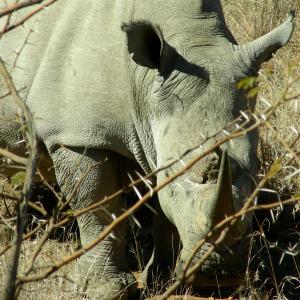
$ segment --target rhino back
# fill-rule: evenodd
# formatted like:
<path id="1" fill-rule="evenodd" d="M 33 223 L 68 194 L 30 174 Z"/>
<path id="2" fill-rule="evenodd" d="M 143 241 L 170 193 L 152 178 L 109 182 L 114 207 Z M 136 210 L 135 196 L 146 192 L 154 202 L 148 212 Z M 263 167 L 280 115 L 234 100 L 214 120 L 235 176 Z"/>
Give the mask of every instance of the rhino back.
<path id="1" fill-rule="evenodd" d="M 8 64 L 18 88 L 24 88 L 21 93 L 34 115 L 38 135 L 49 145 L 57 143 L 72 146 L 81 146 L 97 148 L 107 148 L 128 155 L 131 128 L 130 105 L 130 86 L 127 62 L 125 58 L 125 37 L 121 30 L 122 23 L 128 21 L 130 14 L 130 1 L 110 1 L 79 0 L 75 1 L 59 1 L 25 24 L 25 28 L 21 27 L 4 36 L 0 46 L 0 52 L 3 59 Z M 22 49 L 20 55 L 12 51 Z M 17 56 L 17 67 L 13 68 Z"/>
<path id="2" fill-rule="evenodd" d="M 13 65 L 17 56 L 17 67 L 11 72 L 18 88 L 26 87 L 21 93 L 34 115 L 38 135 L 49 146 L 59 144 L 73 146 L 109 149 L 130 157 L 135 153 L 147 152 L 145 156 L 153 156 L 153 146 L 151 130 L 144 120 L 147 118 L 147 106 L 142 99 L 149 97 L 156 72 L 142 67 L 134 76 L 132 72 L 135 67 L 130 60 L 126 43 L 126 37 L 121 28 L 122 24 L 132 21 L 146 20 L 159 25 L 166 39 L 177 49 L 189 40 L 188 36 L 201 36 L 205 44 L 212 44 L 214 39 L 219 39 L 219 35 L 215 33 L 216 23 L 209 18 L 201 18 L 201 23 L 198 16 L 203 1 L 195 0 L 186 2 L 179 0 L 170 1 L 154 0 L 101 0 L 84 0 L 68 1 L 58 1 L 25 24 L 25 28 L 21 27 L 4 36 L 0 44 L 0 55 L 8 64 Z M 208 14 L 212 6 L 219 6 L 218 1 L 208 5 Z M 22 49 L 20 56 L 12 51 Z M 222 17 L 219 28 L 224 29 Z M 26 9 L 19 12 L 24 16 Z"/>

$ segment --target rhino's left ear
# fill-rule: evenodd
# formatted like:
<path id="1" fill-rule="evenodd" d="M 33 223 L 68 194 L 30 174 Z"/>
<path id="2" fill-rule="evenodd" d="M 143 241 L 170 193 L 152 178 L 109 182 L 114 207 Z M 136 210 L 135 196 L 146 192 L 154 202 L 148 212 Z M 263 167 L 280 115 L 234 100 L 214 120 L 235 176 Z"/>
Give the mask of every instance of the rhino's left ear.
<path id="1" fill-rule="evenodd" d="M 123 24 L 121 28 L 127 35 L 127 44 L 129 53 L 132 54 L 132 59 L 139 65 L 153 69 L 160 69 L 161 65 L 161 57 L 164 47 L 164 40 L 161 32 L 159 27 L 145 21 L 138 22 L 134 22 L 129 24 Z"/>
<path id="2" fill-rule="evenodd" d="M 241 55 L 244 62 L 248 68 L 254 69 L 254 71 L 258 71 L 262 63 L 272 58 L 272 54 L 282 47 L 287 44 L 291 37 L 293 32 L 294 25 L 293 21 L 295 13 L 296 12 L 292 11 L 289 16 L 287 20 L 282 24 L 270 32 L 252 42 L 241 46 L 237 46 L 237 51 L 239 55 Z"/>

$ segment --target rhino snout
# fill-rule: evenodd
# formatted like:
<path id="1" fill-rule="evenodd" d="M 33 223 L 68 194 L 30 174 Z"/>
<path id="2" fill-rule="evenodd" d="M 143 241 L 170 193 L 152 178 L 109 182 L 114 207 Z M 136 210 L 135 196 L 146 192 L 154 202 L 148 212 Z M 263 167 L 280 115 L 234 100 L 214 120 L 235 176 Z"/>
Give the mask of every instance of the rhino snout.
<path id="1" fill-rule="evenodd" d="M 208 279 L 211 277 L 212 282 L 216 280 L 216 276 L 223 277 L 230 276 L 234 276 L 238 275 L 246 269 L 247 265 L 246 263 L 247 261 L 249 245 L 249 240 L 243 240 L 239 240 L 241 241 L 232 247 L 224 245 L 217 248 L 209 256 L 201 265 L 195 275 L 199 275 L 204 276 Z M 184 270 L 187 261 L 192 252 L 192 250 L 183 249 L 180 255 L 180 257 L 176 266 L 176 273 L 179 277 Z M 194 266 L 197 263 L 204 257 L 212 246 L 213 245 L 209 243 L 205 243 L 198 252 L 197 252 L 192 261 L 190 267 Z M 190 277 L 190 281 L 192 281 L 194 277 Z"/>

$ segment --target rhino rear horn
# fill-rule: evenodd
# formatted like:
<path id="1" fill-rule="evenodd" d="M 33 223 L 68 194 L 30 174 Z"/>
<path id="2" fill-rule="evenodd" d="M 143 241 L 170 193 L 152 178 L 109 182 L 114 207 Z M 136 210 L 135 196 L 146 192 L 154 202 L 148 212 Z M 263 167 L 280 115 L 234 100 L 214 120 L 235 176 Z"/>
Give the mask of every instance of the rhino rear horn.
<path id="1" fill-rule="evenodd" d="M 282 47 L 287 44 L 291 37 L 293 32 L 294 26 L 294 21 L 295 12 L 291 11 L 287 20 L 276 28 L 270 32 L 251 42 L 247 44 L 239 46 L 236 46 L 238 55 L 242 55 L 241 56 L 248 69 L 251 68 L 255 73 L 259 70 L 262 63 L 270 59 L 275 52 Z"/>

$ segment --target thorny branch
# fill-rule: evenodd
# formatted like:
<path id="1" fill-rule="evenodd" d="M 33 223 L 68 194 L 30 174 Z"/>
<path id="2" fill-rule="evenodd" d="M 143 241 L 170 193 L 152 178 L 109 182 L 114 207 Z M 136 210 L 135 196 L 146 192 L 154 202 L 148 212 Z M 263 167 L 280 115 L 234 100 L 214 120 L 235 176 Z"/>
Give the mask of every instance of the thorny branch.
<path id="1" fill-rule="evenodd" d="M 58 262 L 42 274 L 19 278 L 18 284 L 25 282 L 35 281 L 47 277 L 66 264 L 79 257 L 85 252 L 90 250 L 112 232 L 116 227 L 130 216 L 133 212 L 139 208 L 150 199 L 152 195 L 162 189 L 176 178 L 182 175 L 198 161 L 224 143 L 234 138 L 244 135 L 246 131 L 253 130 L 269 119 L 264 117 L 264 118 L 250 127 L 241 129 L 234 133 L 227 136 L 195 158 L 189 162 L 176 173 L 169 177 L 146 194 L 132 207 L 125 212 L 118 218 L 111 223 L 99 236 L 97 239 L 86 245 L 80 250 Z M 250 205 L 258 192 L 270 178 L 266 175 L 253 194 L 248 200 L 243 209 L 239 212 L 223 221 L 215 227 L 213 231 L 206 237 L 206 240 L 210 238 L 212 234 L 221 229 L 226 225 L 228 226 L 223 229 L 219 238 L 200 262 L 187 272 L 186 277 L 182 278 L 177 282 L 176 287 L 178 287 L 183 280 L 191 276 L 209 256 L 216 246 L 220 244 L 225 238 L 227 233 L 240 217 L 251 211 L 258 209 L 257 205 L 250 209 Z M 85 209 L 72 213 L 72 217 L 77 217 L 87 212 L 92 211 L 104 204 L 117 194 L 115 194 Z M 273 110 L 268 110 L 268 117 L 272 116 Z M 201 241 L 197 248 L 199 249 L 204 242 L 205 241 Z M 58 223 L 61 226 L 66 219 Z M 274 206 L 283 205 L 277 202 Z M 292 199 L 294 203 L 298 199 Z"/>
<path id="2" fill-rule="evenodd" d="M 31 184 L 34 174 L 37 146 L 31 113 L 29 111 L 26 105 L 20 97 L 16 88 L 3 62 L 0 57 L 0 73 L 3 78 L 4 83 L 8 91 L 7 95 L 11 95 L 16 103 L 22 111 L 24 115 L 27 127 L 27 140 L 29 151 L 29 156 L 27 159 L 18 156 L 4 149 L 0 149 L 0 154 L 10 159 L 26 166 L 26 175 L 21 194 L 19 199 L 17 213 L 16 231 L 14 239 L 12 243 L 12 249 L 11 258 L 9 263 L 6 281 L 6 287 L 3 295 L 5 300 L 13 299 L 16 293 L 16 282 L 20 253 L 21 245 L 23 238 L 24 227 L 31 188 Z M 12 30 L 21 25 L 30 18 L 41 10 L 55 2 L 57 0 L 50 0 L 38 7 L 26 15 L 14 24 L 10 25 L 11 16 L 14 11 L 42 2 L 43 1 L 29 1 L 18 3 L 17 2 L 0 10 L 0 18 L 3 16 L 8 15 L 5 21 L 0 37 L 5 33 Z M 38 208 L 35 204 L 31 206 Z"/>
<path id="3" fill-rule="evenodd" d="M 0 147 L 0 155 L 9 159 L 19 164 L 23 165 L 27 165 L 28 161 L 28 159 L 15 154 L 5 149 L 1 149 Z"/>
<path id="4" fill-rule="evenodd" d="M 241 128 L 236 132 L 227 136 L 205 151 L 202 154 L 186 164 L 180 171 L 166 179 L 164 182 L 158 185 L 146 194 L 137 204 L 127 211 L 114 221 L 111 224 L 96 240 L 89 244 L 79 251 L 57 263 L 52 267 L 48 269 L 45 273 L 36 275 L 19 278 L 18 284 L 25 282 L 35 281 L 46 277 L 55 272 L 55 271 L 71 261 L 81 256 L 86 250 L 87 252 L 112 232 L 113 229 L 126 219 L 131 214 L 150 198 L 156 192 L 167 185 L 173 180 L 184 173 L 198 161 L 218 147 L 233 138 L 236 138 L 245 134 L 245 130 L 247 131 L 253 130 L 269 119 L 264 117 L 264 118 L 249 128 Z M 233 226 L 237 219 L 249 211 L 260 209 L 270 208 L 271 206 L 263 207 L 265 206 L 257 206 L 249 208 L 249 205 L 252 201 L 254 196 L 249 199 L 248 206 L 241 211 L 233 216 L 228 218 L 219 224 L 217 226 L 214 230 L 219 230 L 227 224 L 229 225 L 223 230 L 219 239 L 215 243 L 214 247 L 220 244 L 224 239 L 231 226 Z M 121 193 L 124 190 L 122 190 L 84 209 L 78 211 L 74 211 L 64 219 L 56 224 L 53 225 L 53 229 L 57 226 L 61 226 L 66 223 L 71 219 L 76 218 L 84 213 L 98 209 L 108 201 Z M 208 250 L 209 251 L 198 264 L 202 264 L 204 261 L 214 249 L 214 248 Z M 193 274 L 190 270 L 183 279 L 182 277 L 180 283 L 184 279 L 189 277 Z M 273 110 L 268 110 L 268 117 L 272 116 Z M 284 203 L 294 202 L 299 199 L 292 199 Z M 272 207 L 283 205 L 277 203 L 272 205 Z M 260 187 L 260 185 L 256 190 L 256 194 Z M 203 241 L 201 241 L 199 247 L 201 247 Z M 207 240 L 210 236 L 209 234 L 206 238 Z M 133 187 L 134 183 L 129 186 Z M 268 176 L 264 178 L 267 180 Z M 248 207 L 248 210 L 244 210 Z"/>
<path id="5" fill-rule="evenodd" d="M 245 134 L 245 131 L 249 131 L 254 129 L 263 124 L 265 124 L 276 108 L 274 106 L 273 109 L 268 111 L 268 117 L 263 116 L 262 120 L 257 121 L 254 125 L 248 128 L 242 128 L 220 140 L 220 141 L 202 153 L 202 154 L 186 164 L 179 172 L 171 176 L 151 190 L 135 205 L 110 224 L 105 231 L 103 231 L 99 237 L 79 251 L 65 258 L 60 262 L 56 263 L 44 273 L 31 276 L 20 277 L 17 284 L 20 285 L 25 282 L 40 280 L 47 277 L 68 263 L 81 256 L 85 252 L 91 249 L 113 231 L 113 229 L 125 220 L 137 209 L 143 205 L 152 195 L 167 185 L 176 178 L 184 173 L 195 164 L 195 163 L 227 141 Z M 269 209 L 280 205 L 298 201 L 300 198 L 295 198 L 279 203 L 278 202 L 265 206 L 257 206 L 249 207 L 257 193 L 269 178 L 266 175 L 253 194 L 248 200 L 243 209 L 239 212 L 218 224 L 207 236 L 207 237 L 198 244 L 197 249 L 199 249 L 203 243 L 209 239 L 214 232 L 222 230 L 220 235 L 206 255 L 195 265 L 188 271 L 188 266 L 192 260 L 192 255 L 189 261 L 184 276 L 174 283 L 172 290 L 167 291 L 163 297 L 172 293 L 178 285 L 191 276 L 198 269 L 214 250 L 224 239 L 227 233 L 237 220 L 245 214 L 252 211 L 260 209 Z M 71 219 L 76 218 L 84 213 L 96 210 L 116 196 L 123 192 L 123 189 L 114 194 L 84 209 L 78 211 L 74 211 L 61 221 L 56 224 L 54 224 L 49 228 L 53 229 L 58 226 L 61 226 L 67 223 Z M 36 255 L 32 261 L 31 266 L 34 264 L 34 261 L 41 249 L 40 248 L 36 250 Z M 130 184 L 130 187 L 145 180 L 139 180 Z M 26 272 L 27 276 L 32 270 L 32 267 Z M 174 163 L 179 161 L 183 158 L 180 159 L 173 162 Z M 80 188 L 79 184 L 76 188 Z"/>
<path id="6" fill-rule="evenodd" d="M 46 217 L 47 215 L 47 213 L 44 208 L 31 201 L 28 201 L 28 206 L 32 208 Z M 9 195 L 4 193 L 0 193 L 0 198 L 8 199 L 14 201 L 19 202 L 20 200 L 20 198 L 16 196 Z"/>
<path id="7" fill-rule="evenodd" d="M 8 20 L 2 31 L 0 36 L 22 25 L 29 19 L 38 13 L 58 0 L 48 0 L 48 1 L 34 9 L 30 12 L 24 16 L 14 24 L 10 24 L 9 20 L 10 18 Z M 2 16 L 7 15 L 11 16 L 10 15 L 17 10 L 23 9 L 23 8 L 37 4 L 42 2 L 46 0 L 42 0 L 38 1 L 32 1 L 22 2 L 18 4 L 13 5 L 3 9 L 2 11 L 0 9 L 0 19 L 1 17 L 1 12 Z"/>
<path id="8" fill-rule="evenodd" d="M 44 1 L 45 0 L 30 0 L 26 1 L 17 3 L 11 4 L 8 6 L 4 8 L 0 9 L 0 18 L 4 16 L 12 13 L 23 8 L 37 4 L 38 4 Z"/>
<path id="9" fill-rule="evenodd" d="M 16 285 L 15 285 L 17 274 L 20 252 L 23 235 L 28 204 L 31 189 L 31 185 L 34 174 L 35 163 L 37 146 L 33 124 L 33 120 L 31 114 L 26 105 L 20 97 L 4 64 L 1 60 L 0 62 L 0 72 L 7 88 L 14 100 L 23 112 L 27 123 L 28 132 L 27 136 L 29 148 L 30 151 L 26 166 L 26 177 L 24 183 L 22 192 L 20 196 L 20 200 L 17 211 L 17 218 L 16 231 L 13 243 L 12 244 L 13 246 L 11 259 L 9 265 L 9 271 L 7 272 L 7 276 L 6 287 L 4 297 L 5 300 L 13 299 L 15 292 Z"/>

